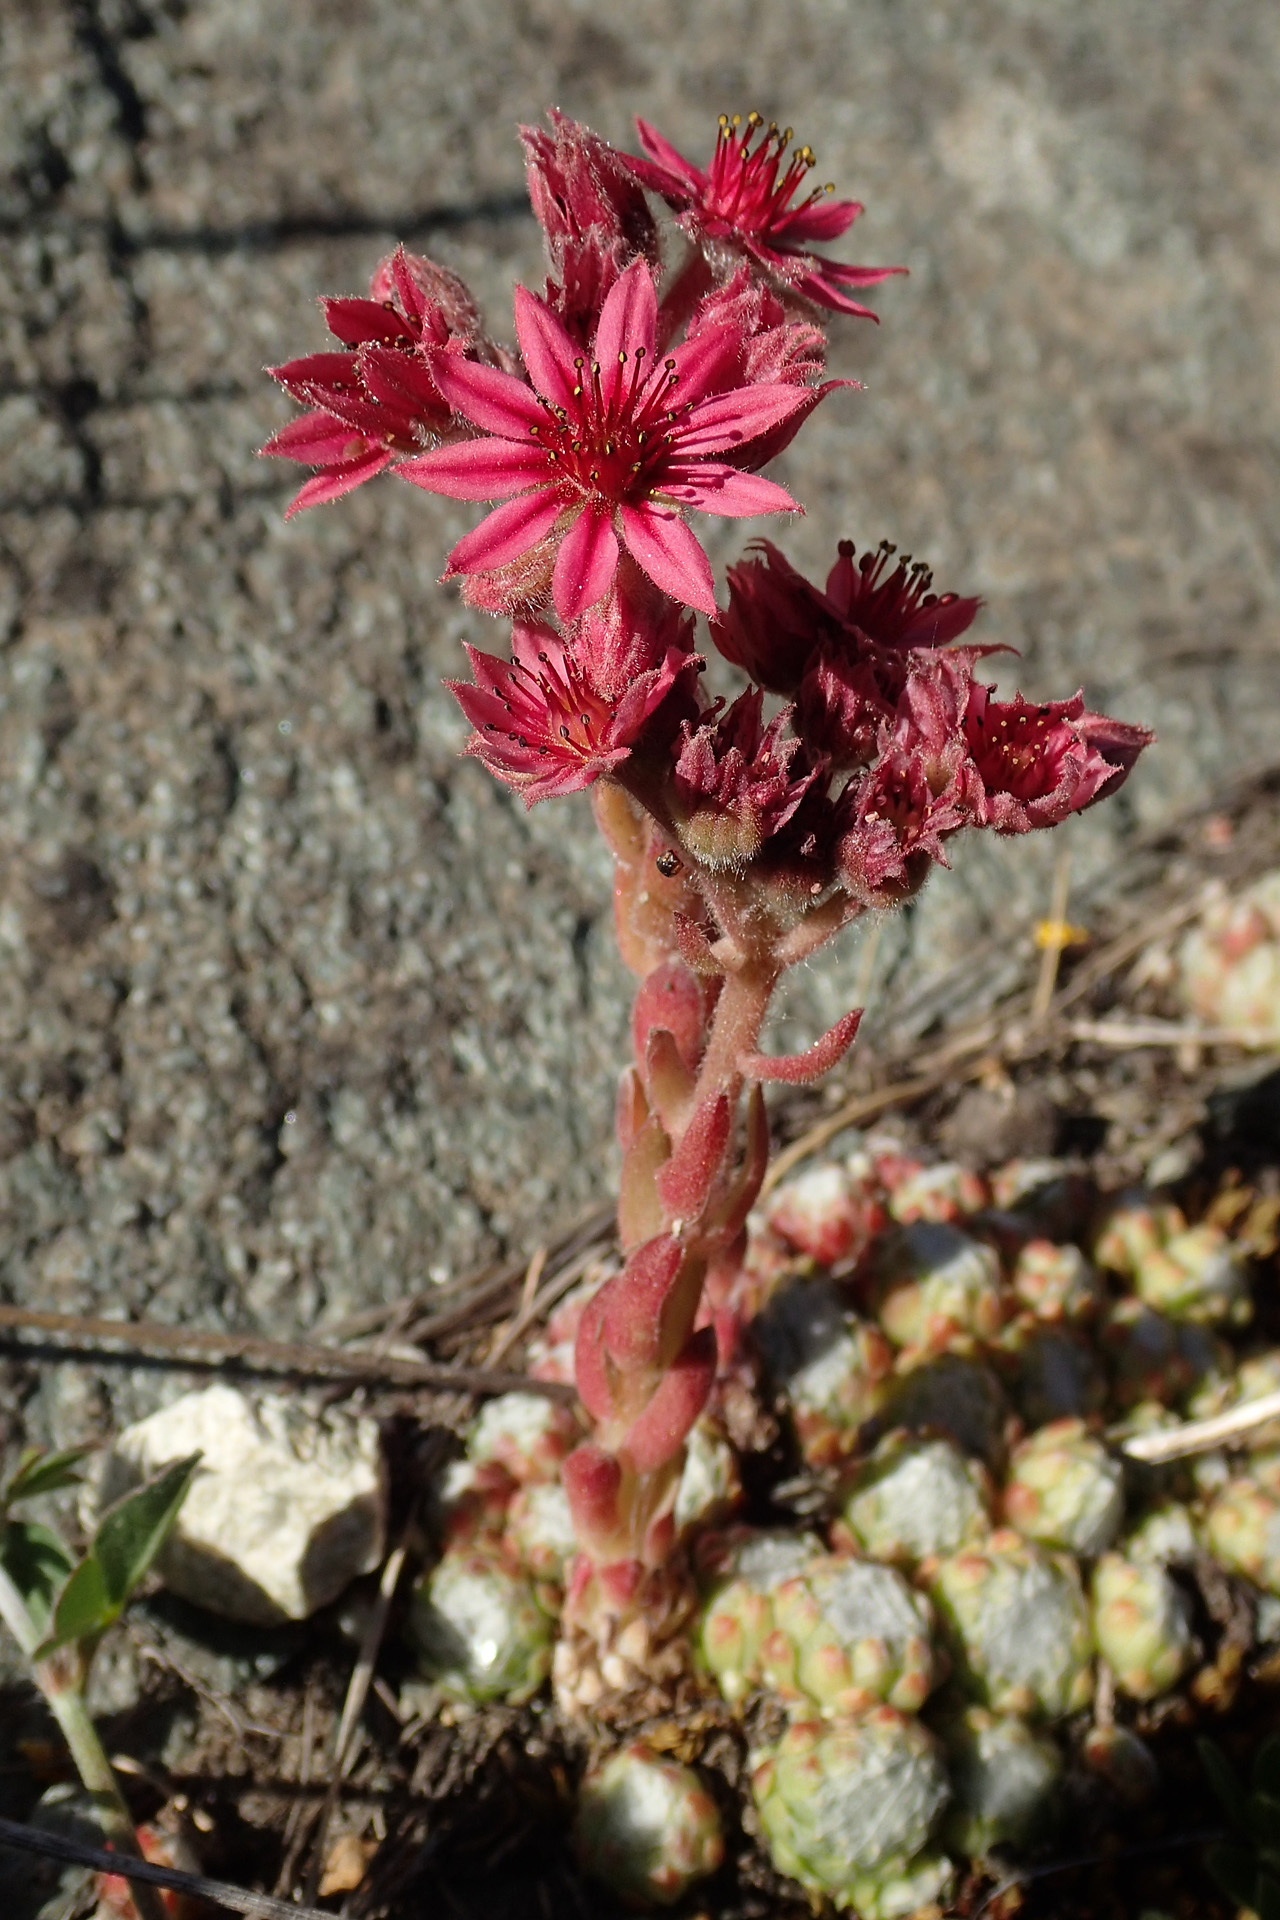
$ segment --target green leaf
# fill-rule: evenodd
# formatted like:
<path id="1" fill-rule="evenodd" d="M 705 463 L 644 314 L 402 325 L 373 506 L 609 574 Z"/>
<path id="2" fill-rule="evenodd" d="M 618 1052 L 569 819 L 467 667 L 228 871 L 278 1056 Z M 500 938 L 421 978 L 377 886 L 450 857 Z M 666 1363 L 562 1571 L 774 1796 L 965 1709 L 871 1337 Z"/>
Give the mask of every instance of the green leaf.
<path id="1" fill-rule="evenodd" d="M 101 1565 L 91 1551 L 74 1569 L 58 1597 L 54 1610 L 52 1633 L 36 1651 L 36 1659 L 44 1659 L 64 1645 L 94 1642 L 119 1616 L 121 1606 L 113 1602 L 108 1592 Z"/>
<path id="2" fill-rule="evenodd" d="M 157 1477 L 124 1496 L 102 1516 L 93 1539 L 92 1556 L 100 1566 L 106 1594 L 119 1612 L 149 1568 L 175 1522 L 202 1456 L 197 1453 L 166 1468 Z"/>
<path id="3" fill-rule="evenodd" d="M 1280 1734 L 1273 1734 L 1261 1743 L 1254 1757 L 1251 1778 L 1251 1784 L 1254 1791 L 1274 1800 L 1280 1800 Z"/>
<path id="4" fill-rule="evenodd" d="M 42 1455 L 38 1449 L 32 1448 L 24 1452 L 19 1464 L 0 1497 L 0 1509 L 9 1507 L 17 1501 L 60 1490 L 79 1483 L 81 1476 L 78 1470 L 85 1457 L 93 1450 L 82 1446 Z"/>
<path id="5" fill-rule="evenodd" d="M 1208 1739 L 1200 1738 L 1196 1743 L 1199 1756 L 1214 1792 L 1233 1824 L 1241 1828 L 1247 1826 L 1247 1797 L 1243 1787 L 1220 1748 Z"/>
<path id="6" fill-rule="evenodd" d="M 42 1633 L 47 1630 L 52 1614 L 55 1596 L 75 1564 L 62 1542 L 47 1528 L 37 1523 L 0 1520 L 0 1563 L 20 1594 L 37 1629 Z"/>
<path id="7" fill-rule="evenodd" d="M 1256 1857 L 1249 1847 L 1218 1843 L 1208 1847 L 1205 1856 L 1205 1863 L 1210 1873 L 1231 1900 L 1246 1908 L 1254 1908 L 1257 1880 Z"/>

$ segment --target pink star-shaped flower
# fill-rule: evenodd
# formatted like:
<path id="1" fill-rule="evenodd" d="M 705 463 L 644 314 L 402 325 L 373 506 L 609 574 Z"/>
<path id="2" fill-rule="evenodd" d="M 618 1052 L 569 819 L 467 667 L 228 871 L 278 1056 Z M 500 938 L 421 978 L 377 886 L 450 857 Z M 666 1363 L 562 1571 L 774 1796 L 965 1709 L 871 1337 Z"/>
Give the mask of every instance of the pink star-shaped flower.
<path id="1" fill-rule="evenodd" d="M 838 239 L 863 210 L 861 203 L 828 199 L 832 186 L 812 191 L 798 204 L 791 204 L 816 162 L 809 146 L 798 147 L 783 166 L 793 131 L 768 125 L 753 111 L 746 120 L 721 114 L 714 155 L 707 170 L 698 169 L 648 123 L 638 118 L 635 124 L 649 160 L 630 159 L 633 177 L 665 199 L 691 240 L 733 247 L 799 295 L 823 307 L 876 320 L 875 312 L 852 299 L 845 288 L 870 286 L 907 269 L 856 266 L 830 260 L 811 251 L 812 243 Z"/>
<path id="2" fill-rule="evenodd" d="M 450 552 L 445 578 L 500 567 L 516 559 L 554 531 L 560 537 L 551 584 L 556 612 L 571 621 L 602 598 L 614 580 L 622 543 L 649 579 L 681 603 L 715 615 L 711 563 L 680 512 L 689 507 L 733 517 L 800 509 L 783 487 L 738 469 L 719 456 L 749 447 L 808 403 L 810 391 L 787 383 L 748 383 L 740 368 L 740 335 L 731 325 L 707 330 L 660 360 L 655 353 L 658 313 L 653 276 L 644 260 L 636 260 L 616 282 L 602 308 L 589 361 L 545 302 L 518 286 L 515 293 L 516 329 L 531 384 L 458 356 L 436 355 L 432 373 L 449 404 L 484 434 L 404 462 L 397 472 L 424 489 L 458 499 L 504 501 Z"/>

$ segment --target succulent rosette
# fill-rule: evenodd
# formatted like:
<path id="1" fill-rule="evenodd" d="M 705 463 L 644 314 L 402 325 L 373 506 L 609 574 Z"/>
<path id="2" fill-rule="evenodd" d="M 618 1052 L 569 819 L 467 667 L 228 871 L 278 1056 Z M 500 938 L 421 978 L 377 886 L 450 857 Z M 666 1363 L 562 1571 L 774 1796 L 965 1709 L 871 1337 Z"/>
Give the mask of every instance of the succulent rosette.
<path id="1" fill-rule="evenodd" d="M 1090 1697 L 1092 1641 L 1089 1611 L 1073 1559 L 1044 1551 L 1001 1529 L 980 1548 L 968 1548 L 922 1570 L 963 1685 L 977 1702 L 997 1712 L 1057 1719 L 1083 1706 Z"/>
<path id="2" fill-rule="evenodd" d="M 954 1162 L 942 1162 L 927 1166 L 901 1160 L 886 1181 L 889 1191 L 888 1210 L 893 1220 L 905 1225 L 921 1222 L 954 1223 L 986 1206 L 990 1199 L 990 1189 L 981 1175 Z"/>
<path id="3" fill-rule="evenodd" d="M 995 1373 L 984 1362 L 954 1354 L 949 1354 L 900 1370 L 884 1393 L 880 1421 L 886 1429 L 899 1426 L 915 1432 L 935 1432 L 950 1438 L 963 1452 L 975 1456 L 994 1469 L 1003 1459 L 1009 1406 Z"/>
<path id="4" fill-rule="evenodd" d="M 1189 1608 L 1181 1589 L 1164 1568 L 1151 1562 L 1132 1561 L 1117 1553 L 1107 1553 L 1099 1560 L 1092 1577 L 1093 1624 L 1098 1651 L 1113 1669 L 1117 1687 L 1132 1698 L 1147 1701 L 1172 1688 L 1190 1666 L 1195 1650 Z"/>
<path id="5" fill-rule="evenodd" d="M 1069 1417 L 1083 1419 L 1101 1412 L 1107 1399 L 1107 1382 L 1092 1341 L 1071 1327 L 1021 1319 L 1007 1327 L 1001 1341 L 1002 1372 L 1007 1375 L 1013 1400 L 1026 1425 L 1035 1429 Z"/>
<path id="6" fill-rule="evenodd" d="M 411 1597 L 407 1630 L 423 1675 L 458 1697 L 479 1703 L 501 1699 L 517 1703 L 531 1698 L 551 1672 L 552 1620 L 536 1598 L 532 1582 L 504 1561 L 483 1553 L 447 1553 L 435 1569 L 419 1578 Z"/>
<path id="7" fill-rule="evenodd" d="M 786 1582 L 801 1575 L 822 1551 L 816 1536 L 783 1532 L 755 1532 L 741 1527 L 700 1541 L 698 1559 L 707 1597 L 700 1613 L 697 1640 L 700 1658 L 726 1700 L 735 1705 L 758 1683 L 762 1672 L 760 1649 L 773 1627 L 772 1595 Z"/>
<path id="8" fill-rule="evenodd" d="M 1109 1365 L 1114 1400 L 1124 1410 L 1146 1402 L 1178 1407 L 1193 1391 L 1231 1376 L 1233 1357 L 1228 1347 L 1205 1328 L 1160 1314 L 1135 1297 L 1117 1299 L 1104 1317 L 1099 1336 L 1101 1350 Z"/>
<path id="9" fill-rule="evenodd" d="M 877 1326 L 855 1314 L 843 1292 L 831 1281 L 798 1279 L 780 1289 L 752 1324 L 752 1338 L 771 1382 L 784 1393 L 802 1454 L 813 1466 L 836 1462 L 853 1451 L 863 1426 L 881 1407 L 893 1360 L 891 1345 Z"/>
<path id="10" fill-rule="evenodd" d="M 587 1771 L 579 1787 L 574 1828 L 575 1847 L 585 1872 L 633 1906 L 667 1906 L 676 1903 L 692 1885 L 717 1870 L 724 1853 L 722 1824 L 715 1801 L 696 1771 L 635 1741 Z"/>
<path id="11" fill-rule="evenodd" d="M 1053 1739 L 1016 1715 L 1000 1715 L 973 1705 L 941 1724 L 953 1794 L 942 1832 L 949 1848 L 963 1857 L 981 1858 L 998 1847 L 1026 1848 L 1042 1838 L 1053 1824 L 1063 1770 L 1063 1754 Z"/>
<path id="12" fill-rule="evenodd" d="M 570 1409 L 540 1394 L 512 1392 L 489 1399 L 479 1412 L 467 1435 L 467 1457 L 479 1466 L 497 1464 L 519 1484 L 555 1479 L 563 1462 L 580 1437 L 579 1424 Z"/>
<path id="13" fill-rule="evenodd" d="M 881 1328 L 893 1342 L 913 1356 L 932 1354 L 993 1339 L 1004 1322 L 1006 1307 L 999 1257 L 993 1249 L 945 1222 L 918 1220 L 880 1238 L 866 1262 L 866 1279 Z"/>
<path id="14" fill-rule="evenodd" d="M 842 1493 L 841 1517 L 853 1540 L 869 1557 L 910 1568 L 929 1557 L 945 1555 L 982 1538 L 990 1529 L 990 1487 L 985 1471 L 948 1439 L 896 1432 L 885 1436 L 866 1460 L 860 1463 Z"/>
<path id="15" fill-rule="evenodd" d="M 1280 871 L 1274 871 L 1233 895 L 1220 885 L 1211 892 L 1199 924 L 1185 936 L 1177 956 L 1179 991 L 1186 1006 L 1208 1025 L 1280 1037 Z"/>
<path id="16" fill-rule="evenodd" d="M 1082 1420 L 1068 1419 L 1052 1423 L 1033 1434 L 1012 1453 L 1003 1496 L 1004 1518 L 1023 1537 L 1084 1556 L 1094 1556 L 1110 1545 L 1121 1528 L 1125 1505 L 1123 1471 L 1119 1460 L 1087 1432 Z"/>
<path id="17" fill-rule="evenodd" d="M 1017 1302 L 1041 1320 L 1075 1322 L 1090 1319 L 1100 1308 L 1104 1295 L 1100 1275 L 1077 1246 L 1071 1243 L 1059 1244 L 1042 1237 L 1027 1241 L 1017 1253 L 1010 1284 Z"/>
<path id="18" fill-rule="evenodd" d="M 1161 1246 L 1145 1251 L 1135 1264 L 1133 1279 L 1136 1292 L 1149 1306 L 1175 1319 L 1211 1324 L 1243 1325 L 1251 1316 L 1248 1260 L 1221 1228 L 1208 1221 L 1170 1233 Z"/>
<path id="19" fill-rule="evenodd" d="M 846 1259 L 857 1259 L 888 1220 L 878 1183 L 841 1163 L 829 1162 L 810 1167 L 777 1189 L 763 1213 L 768 1228 L 795 1252 L 811 1256 L 820 1266 L 829 1268 Z"/>
<path id="20" fill-rule="evenodd" d="M 1230 1480 L 1210 1501 L 1202 1523 L 1202 1537 L 1211 1554 L 1229 1571 L 1242 1575 L 1269 1594 L 1280 1596 L 1280 1485 L 1266 1486 L 1253 1476 L 1241 1475 Z"/>
<path id="21" fill-rule="evenodd" d="M 786 1558 L 775 1553 L 764 1576 L 740 1572 L 712 1590 L 702 1614 L 699 1641 L 703 1659 L 727 1699 L 736 1701 L 754 1685 L 769 1688 L 795 1709 L 843 1715 L 882 1701 L 906 1711 L 918 1711 L 940 1674 L 932 1639 L 932 1617 L 926 1601 L 891 1567 L 849 1556 L 816 1553 L 779 1579 Z"/>
<path id="22" fill-rule="evenodd" d="M 915 1719 L 884 1706 L 828 1723 L 806 1721 L 793 1724 L 777 1743 L 755 1755 L 751 1790 L 774 1865 L 808 1889 L 871 1920 L 892 1920 L 945 1897 L 953 1876 L 948 1862 L 931 1845 L 951 1790 L 938 1741 Z"/>

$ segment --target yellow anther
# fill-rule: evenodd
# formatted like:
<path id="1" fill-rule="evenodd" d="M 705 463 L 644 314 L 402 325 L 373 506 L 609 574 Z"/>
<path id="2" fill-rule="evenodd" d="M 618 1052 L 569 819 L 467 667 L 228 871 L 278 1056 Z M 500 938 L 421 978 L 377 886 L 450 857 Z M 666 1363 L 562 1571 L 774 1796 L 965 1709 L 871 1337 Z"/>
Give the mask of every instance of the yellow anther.
<path id="1" fill-rule="evenodd" d="M 1060 951 L 1066 948 L 1088 944 L 1090 937 L 1088 930 L 1059 919 L 1046 919 L 1037 922 L 1033 929 L 1033 942 L 1039 951 Z"/>

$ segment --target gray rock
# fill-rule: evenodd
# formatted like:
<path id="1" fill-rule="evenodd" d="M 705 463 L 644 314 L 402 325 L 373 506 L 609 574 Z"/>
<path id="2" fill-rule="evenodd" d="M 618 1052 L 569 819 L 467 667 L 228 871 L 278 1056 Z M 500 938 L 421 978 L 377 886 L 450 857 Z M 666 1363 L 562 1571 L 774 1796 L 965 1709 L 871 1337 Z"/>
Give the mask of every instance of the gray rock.
<path id="1" fill-rule="evenodd" d="M 188 1395 L 119 1434 L 106 1455 L 87 1498 L 98 1511 L 139 1481 L 197 1450 L 204 1456 L 174 1530 L 156 1564 L 167 1588 L 189 1601 L 233 1620 L 264 1626 L 304 1618 L 339 1595 L 352 1579 L 378 1565 L 384 1546 L 385 1477 L 376 1423 L 331 1411 L 320 1417 L 285 1399 L 255 1399 L 220 1383 Z"/>

